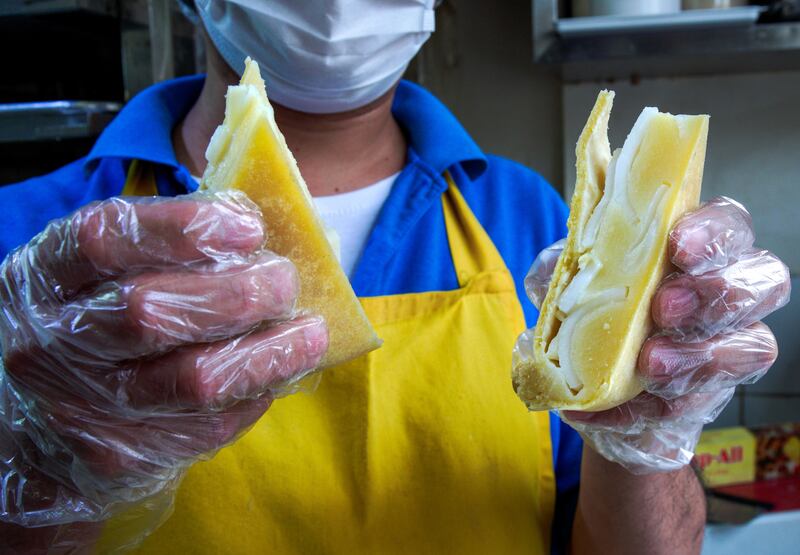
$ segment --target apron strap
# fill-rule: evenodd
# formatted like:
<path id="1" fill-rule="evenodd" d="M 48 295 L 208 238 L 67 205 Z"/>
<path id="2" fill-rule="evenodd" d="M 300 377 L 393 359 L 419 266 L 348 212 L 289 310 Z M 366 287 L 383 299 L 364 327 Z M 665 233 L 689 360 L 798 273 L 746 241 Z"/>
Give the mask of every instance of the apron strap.
<path id="1" fill-rule="evenodd" d="M 158 191 L 152 165 L 137 159 L 133 159 L 129 168 L 125 184 L 121 193 L 122 196 L 158 196 Z"/>
<path id="2" fill-rule="evenodd" d="M 459 285 L 463 287 L 474 277 L 483 272 L 495 270 L 506 270 L 506 265 L 492 241 L 477 219 L 460 192 L 449 172 L 445 172 L 444 176 L 448 184 L 448 188 L 442 196 L 444 215 L 449 244 Z"/>

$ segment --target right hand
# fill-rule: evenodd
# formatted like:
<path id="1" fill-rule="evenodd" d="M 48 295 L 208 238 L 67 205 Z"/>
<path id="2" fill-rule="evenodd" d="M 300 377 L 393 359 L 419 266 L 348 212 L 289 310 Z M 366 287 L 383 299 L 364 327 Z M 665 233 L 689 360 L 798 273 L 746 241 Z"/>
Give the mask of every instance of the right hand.
<path id="1" fill-rule="evenodd" d="M 562 411 L 561 416 L 582 435 L 587 444 L 608 459 L 636 474 L 677 470 L 690 462 L 703 425 L 713 421 L 732 397 L 736 385 L 753 383 L 764 375 L 777 357 L 778 349 L 774 334 L 759 320 L 789 302 L 791 287 L 789 270 L 779 258 L 770 252 L 753 248 L 755 238 L 751 216 L 741 204 L 725 197 L 717 197 L 677 221 L 669 236 L 669 256 L 677 271 L 663 280 L 652 299 L 651 312 L 656 331 L 643 345 L 637 361 L 637 370 L 644 392 L 619 406 L 596 412 Z M 560 241 L 542 251 L 535 261 L 525 282 L 527 292 L 538 309 L 546 296 L 551 278 L 564 244 Z M 696 301 L 688 309 L 680 296 Z"/>
<path id="2" fill-rule="evenodd" d="M 230 442 L 264 413 L 274 397 L 316 367 L 327 348 L 327 330 L 321 317 L 294 315 L 298 281 L 293 263 L 263 249 L 265 233 L 258 209 L 241 193 L 193 195 L 176 199 L 113 199 L 86 207 L 67 218 L 55 221 L 29 243 L 11 253 L 0 266 L 0 346 L 4 363 L 0 369 L 0 536 L 8 549 L 22 549 L 26 545 L 54 552 L 97 535 L 97 522 L 143 503 L 166 513 L 185 467 Z M 142 520 L 144 527 L 157 525 L 160 516 Z M 46 534 L 60 528 L 68 532 Z"/>

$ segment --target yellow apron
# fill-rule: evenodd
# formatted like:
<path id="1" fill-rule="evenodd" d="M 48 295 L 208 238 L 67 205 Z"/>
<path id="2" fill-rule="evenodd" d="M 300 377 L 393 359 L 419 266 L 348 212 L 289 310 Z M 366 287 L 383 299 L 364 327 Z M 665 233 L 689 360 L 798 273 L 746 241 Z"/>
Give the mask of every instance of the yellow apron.
<path id="1" fill-rule="evenodd" d="M 141 545 L 139 553 L 277 554 L 377 553 L 548 554 L 555 489 L 548 413 L 529 413 L 513 392 L 509 373 L 513 343 L 525 325 L 512 278 L 495 247 L 448 175 L 449 187 L 442 197 L 449 244 L 460 288 L 456 290 L 361 298 L 367 314 L 385 343 L 381 349 L 350 363 L 323 372 L 317 390 L 277 400 L 263 418 L 235 444 L 220 451 L 212 460 L 193 465 L 179 489 L 173 516 Z M 151 173 L 134 163 L 125 192 L 155 193 Z"/>

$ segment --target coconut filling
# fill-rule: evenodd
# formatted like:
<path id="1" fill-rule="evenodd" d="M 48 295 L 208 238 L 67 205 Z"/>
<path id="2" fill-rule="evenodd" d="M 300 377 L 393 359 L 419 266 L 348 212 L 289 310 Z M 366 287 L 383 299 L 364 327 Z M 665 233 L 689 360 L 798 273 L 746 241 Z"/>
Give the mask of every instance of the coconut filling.
<path id="1" fill-rule="evenodd" d="M 262 117 L 262 107 L 255 87 L 247 85 L 228 86 L 226 97 L 227 99 L 223 124 L 217 127 L 210 140 L 205 153 L 206 159 L 209 167 L 203 176 L 201 187 L 212 190 L 219 190 L 234 166 L 226 157 L 233 144 L 233 129 L 242 134 L 243 122 L 249 124 L 247 130 L 258 118 Z M 234 153 L 238 158 L 239 153 Z"/>
<path id="2" fill-rule="evenodd" d="M 262 96 L 258 89 L 253 85 L 244 83 L 228 87 L 224 122 L 214 131 L 205 153 L 209 169 L 204 175 L 201 187 L 213 190 L 219 190 L 219 184 L 227 183 L 228 173 L 236 167 L 237 163 L 231 163 L 225 158 L 233 140 L 232 128 L 243 134 L 243 122 L 248 122 L 252 127 L 259 118 L 267 118 L 274 122 L 274 112 L 272 107 Z M 337 259 L 341 263 L 341 242 L 337 231 L 326 224 L 317 214 L 329 243 L 333 249 Z M 298 182 L 307 199 L 316 212 L 316 206 L 313 202 L 312 197 L 304 181 L 299 177 Z M 284 139 L 280 137 L 276 137 L 291 156 Z"/>
<path id="3" fill-rule="evenodd" d="M 624 301 L 629 293 L 629 286 L 624 286 L 592 292 L 592 284 L 603 267 L 603 263 L 593 251 L 599 232 L 604 226 L 609 207 L 612 203 L 625 209 L 638 224 L 639 219 L 630 205 L 627 195 L 627 184 L 632 163 L 643 139 L 649 122 L 659 111 L 654 108 L 646 108 L 639 117 L 627 139 L 623 148 L 615 151 L 607 170 L 603 195 L 592 211 L 581 233 L 575 240 L 575 247 L 578 252 L 578 269 L 559 297 L 557 304 L 557 331 L 546 348 L 545 355 L 553 364 L 553 370 L 560 373 L 573 395 L 578 395 L 584 385 L 572 360 L 573 337 L 576 329 L 584 319 L 593 317 L 596 312 L 606 310 L 610 304 Z M 641 250 L 652 242 L 647 238 L 656 232 L 655 225 L 644 226 L 642 236 L 638 238 L 626 257 L 625 264 L 630 260 L 634 262 L 640 260 Z M 661 187 L 644 220 L 649 223 L 655 215 L 655 211 L 662 203 L 667 187 Z"/>

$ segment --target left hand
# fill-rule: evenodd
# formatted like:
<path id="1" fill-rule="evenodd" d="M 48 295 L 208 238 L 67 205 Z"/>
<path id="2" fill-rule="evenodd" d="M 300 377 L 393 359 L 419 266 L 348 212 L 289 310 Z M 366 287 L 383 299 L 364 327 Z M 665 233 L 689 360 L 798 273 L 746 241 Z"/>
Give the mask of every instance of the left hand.
<path id="1" fill-rule="evenodd" d="M 620 406 L 600 412 L 563 411 L 562 417 L 582 435 L 587 444 L 603 456 L 637 474 L 678 469 L 690 462 L 703 425 L 714 420 L 731 398 L 737 385 L 753 383 L 765 374 L 777 357 L 777 344 L 771 330 L 759 320 L 787 303 L 790 295 L 790 273 L 783 262 L 770 252 L 753 248 L 754 236 L 750 214 L 738 202 L 719 196 L 677 222 L 669 237 L 669 256 L 679 271 L 667 277 L 656 292 L 651 305 L 652 317 L 657 330 L 645 343 L 638 358 L 638 369 L 644 392 Z M 526 289 L 537 307 L 543 299 L 560 249 L 557 243 L 540 254 L 526 279 Z"/>

